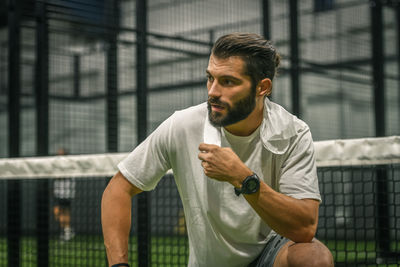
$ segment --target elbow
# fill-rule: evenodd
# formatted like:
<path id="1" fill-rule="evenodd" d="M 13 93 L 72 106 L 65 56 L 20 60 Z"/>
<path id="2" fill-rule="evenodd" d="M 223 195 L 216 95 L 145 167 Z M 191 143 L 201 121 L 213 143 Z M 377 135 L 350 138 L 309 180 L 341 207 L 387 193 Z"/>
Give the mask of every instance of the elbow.
<path id="1" fill-rule="evenodd" d="M 293 238 L 289 238 L 293 241 L 297 243 L 311 243 L 314 238 L 316 234 L 318 223 L 318 208 L 317 210 L 316 208 L 314 213 L 309 212 L 310 216 L 306 217 L 302 220 L 297 221 L 301 223 L 297 226 L 299 226 L 294 232 Z"/>
<path id="2" fill-rule="evenodd" d="M 302 232 L 296 235 L 295 239 L 293 239 L 294 242 L 299 243 L 310 243 L 313 239 L 315 235 L 315 231 L 311 230 L 303 230 Z"/>
<path id="3" fill-rule="evenodd" d="M 295 242 L 298 243 L 310 243 L 313 239 L 315 237 L 317 226 L 317 224 L 313 224 L 306 227 L 304 227 L 295 232 L 291 238 L 290 239 Z"/>

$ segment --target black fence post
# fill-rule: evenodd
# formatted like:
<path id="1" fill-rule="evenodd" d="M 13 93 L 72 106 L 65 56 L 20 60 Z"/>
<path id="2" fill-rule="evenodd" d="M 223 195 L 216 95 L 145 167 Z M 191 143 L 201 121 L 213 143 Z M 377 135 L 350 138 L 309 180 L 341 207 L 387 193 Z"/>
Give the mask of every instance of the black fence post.
<path id="1" fill-rule="evenodd" d="M 37 119 L 36 124 L 37 135 L 36 150 L 38 156 L 47 156 L 49 151 L 49 76 L 48 70 L 49 65 L 48 25 L 46 15 L 46 0 L 36 1 L 36 54 L 35 77 L 36 114 Z M 37 219 L 36 223 L 37 251 L 37 265 L 45 267 L 49 265 L 49 182 L 46 178 L 38 181 L 37 193 Z"/>
<path id="2" fill-rule="evenodd" d="M 271 30 L 270 11 L 270 7 L 269 0 L 262 0 L 262 23 L 263 36 L 268 40 L 272 39 L 271 38 Z"/>
<path id="3" fill-rule="evenodd" d="M 394 9 L 395 8 L 396 25 L 397 49 L 397 55 L 398 73 L 399 78 L 400 76 L 400 2 L 399 2 L 395 5 Z M 400 103 L 400 79 L 398 82 L 398 103 Z M 398 114 L 400 114 L 400 105 L 398 105 Z"/>
<path id="4" fill-rule="evenodd" d="M 20 60 L 21 56 L 20 33 L 20 17 L 21 3 L 17 0 L 9 0 L 8 3 L 8 121 L 9 125 L 8 130 L 8 152 L 10 157 L 20 157 L 20 113 L 21 109 L 20 100 L 21 95 L 20 78 Z M 16 180 L 9 180 L 7 183 L 7 250 L 8 266 L 20 266 L 20 242 L 21 228 L 20 181 Z"/>
<path id="5" fill-rule="evenodd" d="M 376 137 L 382 137 L 386 135 L 385 110 L 385 96 L 384 73 L 384 52 L 383 33 L 384 29 L 383 24 L 383 7 L 380 0 L 370 1 L 371 21 L 372 47 L 372 65 L 373 81 L 374 99 L 375 131 Z M 388 193 L 387 169 L 378 169 L 376 172 L 377 193 L 376 200 L 376 233 L 378 249 L 377 254 L 378 258 L 385 258 L 390 257 L 390 231 Z"/>
<path id="6" fill-rule="evenodd" d="M 118 152 L 118 56 L 117 37 L 119 25 L 119 1 L 107 1 L 108 8 L 107 25 L 109 30 L 106 32 L 107 48 L 107 56 L 106 60 L 107 64 L 106 68 L 107 74 L 107 78 L 106 82 L 107 86 L 107 110 L 106 108 L 107 116 L 107 152 Z"/>
<path id="7" fill-rule="evenodd" d="M 36 52 L 35 59 L 36 57 L 35 66 L 35 95 L 36 99 L 37 133 L 36 151 L 39 156 L 47 156 L 49 149 L 49 70 L 49 55 L 48 32 L 48 27 L 46 15 L 46 5 L 45 0 L 36 1 Z"/>
<path id="8" fill-rule="evenodd" d="M 382 137 L 386 135 L 385 112 L 385 99 L 384 76 L 384 56 L 383 33 L 384 29 L 383 26 L 382 5 L 380 0 L 371 1 L 371 22 L 372 44 L 372 51 L 373 85 L 374 95 L 375 127 L 375 131 L 376 137 Z"/>
<path id="9" fill-rule="evenodd" d="M 79 99 L 80 95 L 80 78 L 81 80 L 80 71 L 81 67 L 80 66 L 81 56 L 78 54 L 74 54 L 73 59 L 73 81 L 74 89 L 73 87 L 74 94 L 74 98 Z"/>
<path id="10" fill-rule="evenodd" d="M 291 89 L 291 93 L 292 113 L 299 117 L 301 116 L 300 93 L 300 82 L 299 51 L 298 25 L 298 0 L 289 0 L 290 22 L 290 67 Z"/>
<path id="11" fill-rule="evenodd" d="M 136 57 L 137 63 L 136 67 L 137 87 L 137 127 L 138 143 L 142 142 L 147 137 L 147 96 L 148 92 L 147 77 L 147 70 L 148 66 L 147 57 L 147 0 L 136 0 L 136 12 L 137 42 Z M 138 267 L 146 267 L 150 266 L 151 260 L 151 238 L 150 201 L 149 192 L 144 192 L 138 195 L 138 215 L 137 231 L 138 239 Z"/>

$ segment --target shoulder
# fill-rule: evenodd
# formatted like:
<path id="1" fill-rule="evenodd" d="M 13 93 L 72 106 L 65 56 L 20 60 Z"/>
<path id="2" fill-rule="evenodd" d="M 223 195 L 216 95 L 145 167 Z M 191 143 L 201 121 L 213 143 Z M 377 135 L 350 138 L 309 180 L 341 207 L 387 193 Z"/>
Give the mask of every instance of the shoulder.
<path id="1" fill-rule="evenodd" d="M 311 155 L 313 155 L 314 151 L 314 145 L 312 135 L 309 126 L 302 120 L 294 116 L 294 118 L 293 123 L 296 130 L 296 134 L 291 139 L 290 143 L 289 153 L 301 153 Z"/>
<path id="2" fill-rule="evenodd" d="M 204 103 L 199 105 L 193 106 L 185 109 L 176 111 L 165 120 L 151 133 L 147 139 L 162 140 L 169 143 L 172 140 L 179 140 L 183 135 L 183 134 L 196 132 L 200 130 L 204 126 L 204 122 L 207 112 L 207 107 Z"/>
<path id="3" fill-rule="evenodd" d="M 305 122 L 294 115 L 288 111 L 280 105 L 271 101 L 270 100 L 269 104 L 271 112 L 276 114 L 275 115 L 279 118 L 278 121 L 278 125 L 283 128 L 280 130 L 284 132 L 286 129 L 288 132 L 292 132 L 293 136 L 297 135 L 301 135 L 306 132 L 310 131 L 309 127 L 306 122 Z"/>
<path id="4" fill-rule="evenodd" d="M 274 154 L 281 154 L 287 153 L 290 148 L 296 145 L 300 139 L 306 138 L 304 139 L 312 141 L 309 128 L 307 124 L 286 110 L 281 106 L 265 98 L 265 103 L 264 118 L 261 129 L 261 138 L 265 147 Z"/>
<path id="5" fill-rule="evenodd" d="M 194 106 L 188 107 L 188 108 L 176 111 L 172 116 L 173 120 L 173 125 L 178 128 L 183 127 L 187 128 L 194 127 L 198 128 L 197 127 L 204 124 L 205 119 L 207 115 L 207 104 L 205 103 L 201 103 L 201 104 Z"/>
<path id="6" fill-rule="evenodd" d="M 170 117 L 171 121 L 169 132 L 169 137 L 172 145 L 175 149 L 179 150 L 183 144 L 184 148 L 189 144 L 196 144 L 196 148 L 203 135 L 204 127 L 204 123 L 207 116 L 207 107 L 206 103 L 194 106 L 181 110 L 175 111 L 175 113 Z"/>
<path id="7" fill-rule="evenodd" d="M 294 117 L 293 121 L 296 131 L 297 135 L 304 135 L 306 133 L 310 133 L 310 129 L 307 123 L 300 119 L 295 116 Z"/>

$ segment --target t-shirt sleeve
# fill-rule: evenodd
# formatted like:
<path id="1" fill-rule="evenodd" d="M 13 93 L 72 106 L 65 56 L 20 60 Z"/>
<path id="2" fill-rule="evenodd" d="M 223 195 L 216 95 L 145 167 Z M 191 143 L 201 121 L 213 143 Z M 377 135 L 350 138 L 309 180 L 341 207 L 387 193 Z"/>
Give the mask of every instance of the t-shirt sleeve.
<path id="1" fill-rule="evenodd" d="M 118 168 L 123 175 L 135 186 L 144 191 L 149 191 L 155 188 L 162 177 L 171 167 L 169 156 L 171 152 L 171 134 L 173 115 L 166 120 L 122 161 L 118 164 Z"/>
<path id="2" fill-rule="evenodd" d="M 289 153 L 281 168 L 280 183 L 279 181 L 280 192 L 297 199 L 304 199 L 306 198 L 315 199 L 321 202 L 321 198 L 319 190 L 318 180 L 314 152 L 314 146 L 311 134 L 309 128 L 305 127 L 298 135 L 289 149 Z"/>

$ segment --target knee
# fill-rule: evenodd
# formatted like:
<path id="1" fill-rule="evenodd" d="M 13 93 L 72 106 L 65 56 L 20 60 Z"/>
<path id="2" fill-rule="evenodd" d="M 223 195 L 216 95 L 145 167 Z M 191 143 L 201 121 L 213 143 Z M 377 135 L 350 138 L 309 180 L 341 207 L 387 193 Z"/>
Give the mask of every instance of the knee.
<path id="1" fill-rule="evenodd" d="M 319 259 L 316 260 L 316 265 L 312 265 L 315 266 L 320 266 L 329 267 L 333 267 L 334 265 L 333 257 L 331 252 L 326 246 L 321 243 L 320 244 L 320 257 L 315 257 Z"/>
<path id="2" fill-rule="evenodd" d="M 321 243 L 317 241 L 312 243 L 308 246 L 304 246 L 300 250 L 298 246 L 296 251 L 292 251 L 293 253 L 288 253 L 288 266 L 293 267 L 305 267 L 303 266 L 312 267 L 333 267 L 334 265 L 333 259 L 332 255 L 330 251 L 326 246 Z"/>
<path id="3" fill-rule="evenodd" d="M 328 253 L 321 255 L 318 257 L 313 257 L 315 258 L 311 260 L 311 264 L 309 265 L 304 265 L 302 266 L 319 267 L 334 267 L 333 260 L 331 253 L 329 251 L 329 255 Z"/>
<path id="4" fill-rule="evenodd" d="M 288 259 L 288 266 L 291 267 L 306 267 L 304 266 L 311 267 L 333 267 L 334 265 L 332 256 L 329 252 L 329 254 L 319 255 L 309 256 L 311 257 L 296 258 Z"/>

